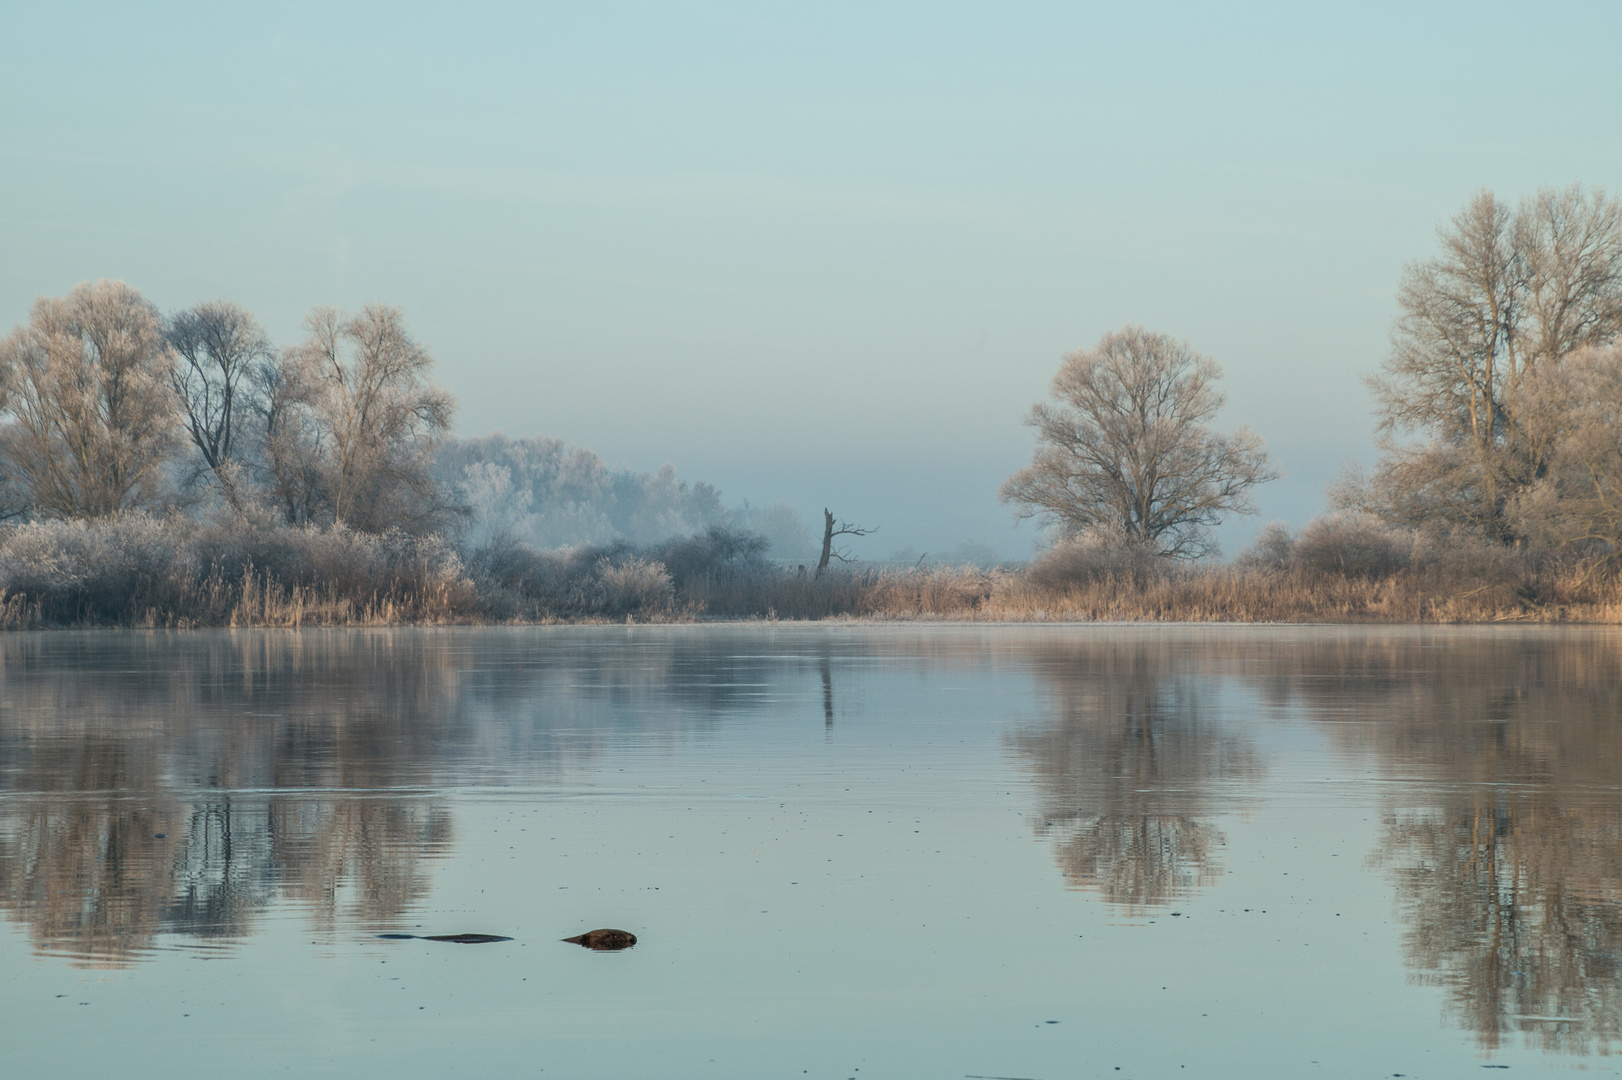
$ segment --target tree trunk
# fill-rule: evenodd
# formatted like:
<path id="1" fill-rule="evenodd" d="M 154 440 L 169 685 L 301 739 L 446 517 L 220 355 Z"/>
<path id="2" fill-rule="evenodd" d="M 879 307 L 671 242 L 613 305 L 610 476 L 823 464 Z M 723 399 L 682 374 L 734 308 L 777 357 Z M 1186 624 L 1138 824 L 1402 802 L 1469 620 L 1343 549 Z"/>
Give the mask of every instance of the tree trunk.
<path id="1" fill-rule="evenodd" d="M 826 507 L 824 513 L 825 525 L 820 557 L 815 572 L 815 578 L 820 579 L 828 568 L 832 551 L 832 543 L 835 521 L 834 517 Z"/>

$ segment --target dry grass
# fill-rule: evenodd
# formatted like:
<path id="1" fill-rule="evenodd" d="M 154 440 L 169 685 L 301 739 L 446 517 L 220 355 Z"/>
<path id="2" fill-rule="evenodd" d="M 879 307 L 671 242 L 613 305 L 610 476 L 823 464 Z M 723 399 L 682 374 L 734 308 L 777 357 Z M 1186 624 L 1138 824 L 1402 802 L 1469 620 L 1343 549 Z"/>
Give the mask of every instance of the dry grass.
<path id="1" fill-rule="evenodd" d="M 1025 570 L 937 567 L 849 574 L 820 582 L 782 578 L 687 590 L 684 596 L 696 614 L 729 617 L 773 617 L 791 619 L 850 617 L 890 620 L 1041 621 L 1296 622 L 1478 623 L 1515 620 L 1622 623 L 1622 591 L 1614 579 L 1573 568 L 1533 573 L 1458 574 L 1435 568 L 1406 569 L 1383 577 L 1357 577 L 1303 570 L 1273 571 L 1224 565 L 1150 575 L 1114 574 L 1065 582 L 1040 581 Z"/>
<path id="2" fill-rule="evenodd" d="M 36 523 L 0 530 L 0 628 L 64 626 L 193 627 L 283 627 L 516 622 L 872 619 L 876 620 L 1479 623 L 1509 620 L 1622 623 L 1622 581 L 1590 566 L 1521 559 L 1497 548 L 1428 555 L 1380 572 L 1351 573 L 1340 560 L 1296 560 L 1282 567 L 1253 562 L 1183 569 L 1083 552 L 1016 570 L 948 566 L 835 572 L 819 580 L 748 559 L 666 564 L 635 548 L 588 549 L 507 557 L 500 574 L 485 563 L 472 572 L 436 537 L 376 536 L 335 529 L 296 529 L 239 521 L 206 523 L 136 514 L 97 522 Z"/>
<path id="3" fill-rule="evenodd" d="M 270 575 L 254 576 L 250 571 L 235 590 L 227 590 L 224 599 L 229 605 L 229 614 L 221 625 L 236 627 L 365 626 L 453 624 L 477 621 L 482 608 L 470 583 L 434 581 L 396 583 L 385 591 L 359 595 L 346 595 L 331 581 L 320 586 L 281 585 Z"/>
<path id="4" fill-rule="evenodd" d="M 217 575 L 198 583 L 182 582 L 158 595 L 145 594 L 113 613 L 87 604 L 68 607 L 22 593 L 0 594 L 0 629 L 101 626 L 178 629 L 210 627 L 285 627 L 427 625 L 485 622 L 475 594 L 438 582 L 422 587 L 406 585 L 362 595 L 344 595 L 337 585 L 283 585 L 271 575 L 250 573 L 231 581 Z"/>

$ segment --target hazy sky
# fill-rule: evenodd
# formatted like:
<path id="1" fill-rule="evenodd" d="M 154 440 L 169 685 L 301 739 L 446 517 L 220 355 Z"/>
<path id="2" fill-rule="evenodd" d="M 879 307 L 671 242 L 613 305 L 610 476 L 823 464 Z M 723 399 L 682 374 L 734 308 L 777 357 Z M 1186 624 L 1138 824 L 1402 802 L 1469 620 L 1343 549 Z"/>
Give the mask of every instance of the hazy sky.
<path id="1" fill-rule="evenodd" d="M 1030 541 L 994 498 L 999 481 L 1030 458 L 1031 434 L 1020 422 L 1067 352 L 1131 321 L 1184 337 L 1227 368 L 1225 424 L 1251 423 L 1288 476 L 1261 492 L 1263 516 L 1223 532 L 1231 550 L 1269 516 L 1303 523 L 1342 464 L 1372 457 L 1370 401 L 1359 380 L 1383 358 L 1402 263 L 1432 253 L 1435 229 L 1481 185 L 1511 198 L 1554 183 L 1622 184 L 1622 4 L 1293 4 L 610 4 L 9 5 L 0 75 L 0 331 L 25 318 L 32 299 L 96 277 L 124 278 L 166 310 L 223 295 L 255 311 L 279 341 L 292 341 L 311 305 L 392 301 L 439 360 L 438 379 L 461 399 L 460 433 L 552 434 L 595 449 L 617 467 L 675 463 L 684 476 L 718 482 L 730 501 L 780 499 L 885 526 L 859 553 L 879 556 L 906 543 L 939 550 L 971 536 L 1021 555 Z"/>

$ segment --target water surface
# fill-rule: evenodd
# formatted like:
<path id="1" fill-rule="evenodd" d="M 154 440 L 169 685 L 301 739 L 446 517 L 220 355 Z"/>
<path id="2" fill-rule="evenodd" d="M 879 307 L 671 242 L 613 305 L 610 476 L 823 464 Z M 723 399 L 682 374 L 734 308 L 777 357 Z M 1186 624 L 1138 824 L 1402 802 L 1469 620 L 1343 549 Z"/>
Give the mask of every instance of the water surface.
<path id="1" fill-rule="evenodd" d="M 1622 634 L 1581 629 L 759 626 L 0 635 L 0 1076 L 216 1075 L 670 1077 L 1477 1076 L 1485 1066 L 1527 1072 L 1616 1072 L 1622 1041 Z M 625 953 L 595 954 L 558 940 L 602 925 L 634 931 L 641 942 Z M 376 936 L 465 932 L 513 937 L 477 947 Z"/>

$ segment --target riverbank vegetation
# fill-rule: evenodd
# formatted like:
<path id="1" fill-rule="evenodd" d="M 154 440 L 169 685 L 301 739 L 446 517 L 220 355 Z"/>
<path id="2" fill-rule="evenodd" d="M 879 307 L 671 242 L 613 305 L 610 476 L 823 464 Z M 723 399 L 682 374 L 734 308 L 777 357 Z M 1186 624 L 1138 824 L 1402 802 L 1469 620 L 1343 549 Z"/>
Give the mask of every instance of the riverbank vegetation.
<path id="1" fill-rule="evenodd" d="M 393 307 L 311 311 L 302 341 L 278 350 L 248 311 L 223 300 L 164 316 L 127 284 L 103 281 L 37 301 L 29 321 L 0 342 L 0 626 L 281 626 L 582 620 L 829 619 L 1304 621 L 1622 620 L 1622 201 L 1575 186 L 1508 205 L 1484 191 L 1439 232 L 1441 253 L 1404 271 L 1392 350 L 1371 385 L 1380 413 L 1381 460 L 1368 474 L 1350 473 L 1328 493 L 1332 511 L 1296 531 L 1275 523 L 1232 561 L 1219 560 L 1210 530 L 1229 514 L 1254 512 L 1251 490 L 1278 475 L 1258 434 L 1215 431 L 1221 368 L 1181 340 L 1129 326 L 1064 359 L 1047 402 L 1031 411 L 1038 451 L 1002 488 L 1003 500 L 1047 526 L 1045 548 L 1027 565 L 829 565 L 829 511 L 822 552 L 790 506 L 727 508 L 715 487 L 659 473 L 612 472 L 595 454 L 550 439 L 452 438 L 455 399 L 430 380 L 433 360 Z"/>
<path id="2" fill-rule="evenodd" d="M 581 621 L 685 622 L 712 619 L 766 620 L 1175 621 L 1361 622 L 1622 621 L 1622 588 L 1605 565 L 1482 543 L 1466 547 L 1349 514 L 1322 518 L 1297 534 L 1274 526 L 1232 563 L 1175 563 L 1094 536 L 1060 543 L 1027 565 L 988 568 L 964 565 L 836 568 L 821 578 L 763 557 L 760 537 L 722 528 L 641 548 L 624 542 L 541 551 L 520 543 L 495 544 L 463 554 L 441 536 L 359 532 L 342 526 L 294 526 L 222 514 L 208 519 L 136 511 L 93 520 L 27 522 L 0 528 L 0 627 L 65 626 L 198 627 L 211 626 L 340 626 Z"/>

